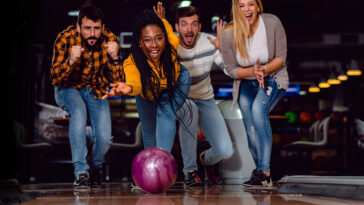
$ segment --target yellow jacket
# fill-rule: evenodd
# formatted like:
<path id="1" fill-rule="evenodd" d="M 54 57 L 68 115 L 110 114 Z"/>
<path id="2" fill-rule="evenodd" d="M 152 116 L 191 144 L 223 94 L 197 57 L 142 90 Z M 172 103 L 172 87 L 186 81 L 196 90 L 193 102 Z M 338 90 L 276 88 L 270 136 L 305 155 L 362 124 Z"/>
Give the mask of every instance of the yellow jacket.
<path id="1" fill-rule="evenodd" d="M 134 61 L 132 54 L 130 54 L 128 58 L 124 61 L 123 65 L 126 79 L 126 84 L 132 86 L 133 88 L 132 93 L 128 94 L 134 96 L 140 94 L 142 94 L 142 90 L 141 77 L 138 69 Z M 170 25 L 166 19 L 162 19 L 163 22 L 167 33 L 169 43 L 174 47 L 176 51 L 177 51 L 179 43 L 179 38 L 174 34 L 172 26 Z M 159 77 L 160 81 L 160 86 L 161 84 L 160 90 L 162 90 L 167 87 L 167 80 L 165 76 L 159 76 L 160 73 L 163 74 L 163 67 L 160 68 L 156 68 L 153 63 L 149 59 L 148 62 L 149 64 L 153 70 L 154 73 Z M 175 66 L 176 72 L 175 81 L 177 81 L 177 79 L 180 73 L 180 67 L 179 63 L 174 60 L 178 57 L 172 54 L 172 61 L 175 61 Z M 162 70 L 159 73 L 158 70 Z M 152 97 L 151 95 L 150 98 Z"/>

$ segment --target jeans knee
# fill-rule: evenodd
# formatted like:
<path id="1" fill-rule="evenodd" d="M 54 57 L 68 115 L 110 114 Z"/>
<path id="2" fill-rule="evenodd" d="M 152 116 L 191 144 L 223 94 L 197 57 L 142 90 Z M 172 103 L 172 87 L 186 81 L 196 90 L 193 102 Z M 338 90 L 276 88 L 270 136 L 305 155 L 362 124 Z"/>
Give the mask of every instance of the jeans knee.
<path id="1" fill-rule="evenodd" d="M 96 143 L 100 144 L 98 145 L 106 146 L 110 146 L 110 145 L 112 142 L 112 137 L 111 135 L 107 135 L 103 134 L 105 135 L 99 135 L 98 139 L 97 137 Z"/>
<path id="2" fill-rule="evenodd" d="M 217 152 L 218 154 L 222 160 L 228 159 L 233 155 L 234 151 L 233 146 L 229 143 L 222 143 L 219 147 L 218 145 Z"/>
<path id="3" fill-rule="evenodd" d="M 254 103 L 252 109 L 252 115 L 253 119 L 262 119 L 260 118 L 264 115 L 265 111 L 264 104 L 262 103 Z"/>

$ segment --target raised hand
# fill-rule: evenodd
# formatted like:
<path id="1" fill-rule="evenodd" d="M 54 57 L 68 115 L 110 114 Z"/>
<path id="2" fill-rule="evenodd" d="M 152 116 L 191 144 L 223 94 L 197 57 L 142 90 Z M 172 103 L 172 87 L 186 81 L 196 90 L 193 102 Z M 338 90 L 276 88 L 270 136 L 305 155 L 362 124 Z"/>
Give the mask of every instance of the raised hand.
<path id="1" fill-rule="evenodd" d="M 107 49 L 107 53 L 111 56 L 110 57 L 115 60 L 118 58 L 118 47 L 117 42 L 113 41 L 111 42 L 107 42 L 105 45 L 104 43 L 104 47 Z"/>
<path id="2" fill-rule="evenodd" d="M 117 82 L 115 83 L 111 83 L 110 85 L 112 88 L 112 90 L 103 96 L 102 99 L 106 99 L 106 98 L 118 95 L 118 96 L 130 94 L 132 92 L 132 88 L 131 86 L 126 84 L 122 82 Z"/>
<path id="3" fill-rule="evenodd" d="M 216 39 L 215 37 L 215 39 L 210 37 L 208 37 L 208 38 L 215 47 L 220 50 L 220 40 L 221 34 L 223 30 L 225 25 L 224 24 L 221 18 L 217 23 Z"/>
<path id="4" fill-rule="evenodd" d="M 160 19 L 164 19 L 165 17 L 165 10 L 162 4 L 162 2 L 158 2 L 157 5 L 157 9 L 154 5 L 153 8 L 154 11 Z"/>
<path id="5" fill-rule="evenodd" d="M 72 66 L 81 56 L 84 51 L 84 50 L 85 49 L 80 46 L 72 46 L 71 51 L 69 62 L 69 66 L 70 65 Z"/>

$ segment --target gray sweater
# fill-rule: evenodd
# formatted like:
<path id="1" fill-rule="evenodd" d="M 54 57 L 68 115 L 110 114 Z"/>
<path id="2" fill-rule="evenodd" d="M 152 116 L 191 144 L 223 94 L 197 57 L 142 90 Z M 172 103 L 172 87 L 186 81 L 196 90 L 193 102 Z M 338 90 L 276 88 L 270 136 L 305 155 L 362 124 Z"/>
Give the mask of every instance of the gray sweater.
<path id="1" fill-rule="evenodd" d="M 187 49 L 180 45 L 177 51 L 180 58 L 180 62 L 189 70 L 191 78 L 191 85 L 188 97 L 194 99 L 198 99 L 205 100 L 212 99 L 214 96 L 213 88 L 211 84 L 210 72 L 214 63 L 222 69 L 224 68 L 223 61 L 221 55 L 219 51 L 210 41 L 207 37 L 215 38 L 215 36 L 206 33 L 200 32 L 197 37 L 197 41 L 195 46 L 191 49 Z"/>
<path id="2" fill-rule="evenodd" d="M 261 14 L 266 28 L 266 32 L 267 38 L 269 62 L 276 58 L 281 58 L 285 63 L 287 52 L 287 46 L 286 35 L 283 27 L 281 22 L 278 17 L 272 14 L 263 13 Z M 238 68 L 243 67 L 237 63 L 236 56 L 237 49 L 234 48 L 233 41 L 233 27 L 224 30 L 222 34 L 220 43 L 222 56 L 224 62 L 225 68 L 230 77 L 234 78 L 233 89 L 233 105 L 237 101 L 239 93 L 239 89 L 241 80 L 237 75 Z M 286 64 L 284 63 L 282 67 L 268 74 L 275 79 L 278 85 L 278 89 L 287 89 L 289 82 Z"/>

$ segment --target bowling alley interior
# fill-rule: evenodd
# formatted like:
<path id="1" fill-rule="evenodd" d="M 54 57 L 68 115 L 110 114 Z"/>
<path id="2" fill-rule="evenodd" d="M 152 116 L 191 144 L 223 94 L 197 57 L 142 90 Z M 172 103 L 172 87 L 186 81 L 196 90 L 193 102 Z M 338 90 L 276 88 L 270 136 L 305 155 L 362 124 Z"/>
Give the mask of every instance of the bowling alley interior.
<path id="1" fill-rule="evenodd" d="M 135 96 L 116 96 L 109 98 L 113 140 L 106 155 L 102 170 L 102 186 L 81 191 L 73 189 L 74 175 L 68 129 L 70 117 L 66 111 L 57 105 L 50 76 L 54 42 L 58 33 L 76 22 L 79 10 L 85 3 L 95 4 L 104 12 L 105 26 L 118 37 L 122 58 L 130 51 L 133 21 L 139 11 L 154 8 L 158 0 L 28 0 L 9 1 L 3 19 L 7 29 L 3 29 L 5 55 L 3 69 L 3 111 L 1 146 L 0 204 L 146 204 L 181 204 L 185 205 L 222 204 L 362 204 L 364 200 L 364 73 L 364 28 L 362 23 L 364 2 L 359 0 L 262 0 L 265 13 L 272 13 L 281 20 L 287 39 L 287 53 L 286 64 L 289 77 L 289 86 L 282 98 L 269 114 L 272 133 L 272 149 L 270 165 L 273 188 L 247 188 L 242 184 L 250 178 L 255 165 L 248 147 L 247 136 L 239 106 L 232 106 L 233 79 L 215 65 L 211 69 L 210 75 L 216 103 L 224 118 L 234 149 L 232 157 L 217 164 L 223 183 L 215 186 L 208 181 L 203 164 L 197 159 L 199 175 L 204 183 L 200 186 L 188 186 L 184 184 L 183 162 L 180 143 L 177 131 L 171 154 L 176 165 L 175 181 L 165 191 L 150 194 L 133 183 L 132 164 L 138 153 L 144 150 L 142 138 L 142 125 L 138 114 Z M 201 31 L 216 36 L 216 27 L 219 20 L 227 24 L 231 21 L 232 0 L 162 0 L 167 19 L 173 27 L 176 22 L 175 12 L 178 7 L 193 5 L 200 10 Z M 197 156 L 211 146 L 201 130 L 197 140 Z M 86 129 L 87 146 L 90 155 L 93 143 L 93 131 L 88 118 Z M 176 120 L 177 129 L 182 125 Z"/>

